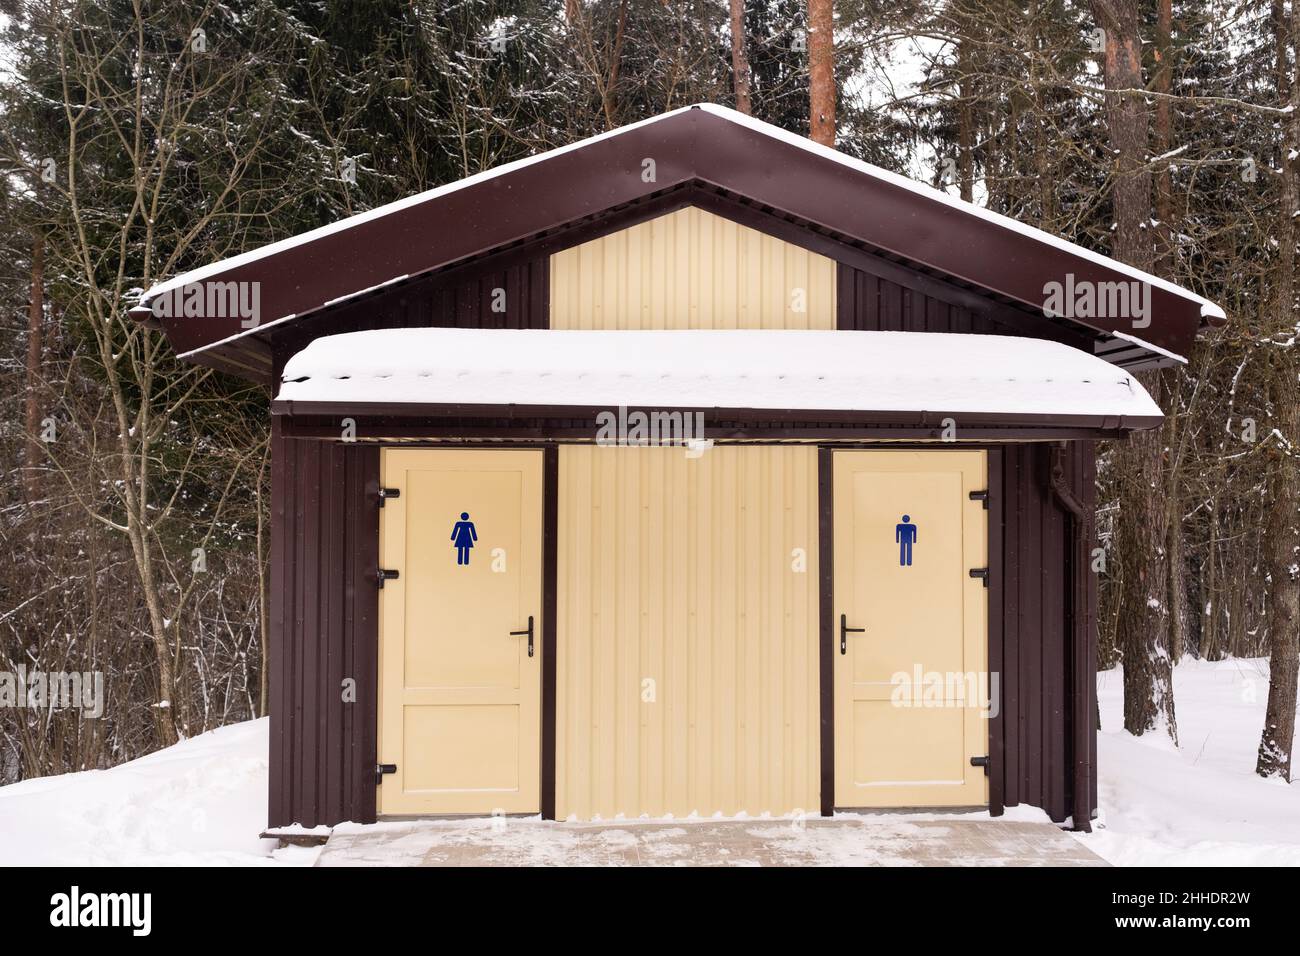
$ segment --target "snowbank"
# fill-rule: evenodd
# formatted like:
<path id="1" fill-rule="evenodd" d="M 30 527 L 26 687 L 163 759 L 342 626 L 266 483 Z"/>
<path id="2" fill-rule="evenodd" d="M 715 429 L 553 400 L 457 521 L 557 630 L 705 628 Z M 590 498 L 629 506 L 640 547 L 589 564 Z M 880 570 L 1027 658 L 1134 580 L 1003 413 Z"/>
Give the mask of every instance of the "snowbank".
<path id="1" fill-rule="evenodd" d="M 258 838 L 266 823 L 268 721 L 264 719 L 222 728 L 114 768 L 32 779 L 0 789 L 0 865 L 245 865 L 271 862 L 276 843 Z M 295 854 L 280 851 L 275 858 L 293 863 Z"/>
<path id="2" fill-rule="evenodd" d="M 1211 663 L 1186 659 L 1174 669 L 1175 701 L 1181 748 L 1162 737 L 1135 738 L 1122 730 L 1122 673 L 1119 669 L 1098 674 L 1102 730 L 1099 736 L 1101 826 L 1091 835 L 1077 835 L 1090 849 L 1117 865 L 1273 865 L 1300 866 L 1300 785 L 1260 779 L 1253 772 L 1268 690 L 1268 668 L 1266 660 L 1242 659 Z"/>
<path id="3" fill-rule="evenodd" d="M 1262 780 L 1252 773 L 1267 692 L 1267 664 L 1257 659 L 1208 663 L 1188 660 L 1176 667 L 1175 683 L 1182 748 L 1176 750 L 1166 740 L 1133 738 L 1121 730 L 1122 678 L 1118 670 L 1098 675 L 1103 729 L 1100 738 L 1102 816 L 1093 834 L 1075 836 L 1091 850 L 1118 865 L 1300 865 L 1300 786 Z M 0 789 L 0 865 L 206 865 L 311 864 L 319 851 L 292 847 L 273 852 L 274 842 L 257 839 L 266 822 L 268 722 L 262 719 L 217 730 L 113 769 L 30 780 Z M 1008 811 L 1009 820 L 1043 820 L 1041 811 L 1023 807 Z M 916 814 L 909 820 L 942 819 L 958 823 L 961 817 Z M 845 827 L 844 840 L 861 841 L 861 829 Z M 454 821 L 444 825 L 472 829 L 483 822 Z M 897 825 L 900 817 L 881 815 L 877 822 Z M 352 834 L 359 828 L 345 824 L 339 831 Z"/>

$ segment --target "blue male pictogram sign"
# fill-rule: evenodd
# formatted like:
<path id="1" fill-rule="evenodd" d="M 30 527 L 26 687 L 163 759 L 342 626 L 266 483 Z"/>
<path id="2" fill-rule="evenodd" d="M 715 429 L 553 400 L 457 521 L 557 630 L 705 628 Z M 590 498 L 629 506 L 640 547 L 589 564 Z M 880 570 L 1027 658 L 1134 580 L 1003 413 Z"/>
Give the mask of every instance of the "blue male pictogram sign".
<path id="1" fill-rule="evenodd" d="M 900 545 L 899 560 L 900 566 L 912 566 L 913 545 L 917 540 L 917 526 L 910 521 L 910 516 L 905 513 L 902 517 L 902 522 L 896 525 L 896 543 Z"/>
<path id="2" fill-rule="evenodd" d="M 454 524 L 450 540 L 454 543 L 457 554 L 457 565 L 470 565 L 470 549 L 474 547 L 474 543 L 477 539 L 476 529 L 467 512 L 462 512 L 459 521 Z"/>

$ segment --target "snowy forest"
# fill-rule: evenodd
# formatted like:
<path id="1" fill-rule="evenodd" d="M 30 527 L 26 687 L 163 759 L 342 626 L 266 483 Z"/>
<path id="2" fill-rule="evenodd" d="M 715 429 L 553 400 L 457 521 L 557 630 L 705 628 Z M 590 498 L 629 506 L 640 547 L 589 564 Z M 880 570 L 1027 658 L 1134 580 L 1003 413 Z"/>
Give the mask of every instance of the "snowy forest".
<path id="1" fill-rule="evenodd" d="M 1162 428 L 1101 452 L 1093 569 L 1100 578 L 1099 668 L 1124 664 L 1124 728 L 1179 738 L 1172 669 L 1180 659 L 1271 658 L 1271 679 L 1256 772 L 1290 780 L 1300 616 L 1296 215 L 1300 169 L 1300 4 L 1271 0 L 631 0 L 167 0 L 4 0 L 0 92 L 2 345 L 0 349 L 0 669 L 104 673 L 104 714 L 96 720 L 75 709 L 0 707 L 0 782 L 118 764 L 181 739 L 266 713 L 270 392 L 176 360 L 161 335 L 128 317 L 144 290 L 164 278 L 508 162 L 694 102 L 721 103 L 1164 277 L 1222 305 L 1230 321 L 1202 336 L 1189 365 L 1141 375 L 1168 418 Z"/>

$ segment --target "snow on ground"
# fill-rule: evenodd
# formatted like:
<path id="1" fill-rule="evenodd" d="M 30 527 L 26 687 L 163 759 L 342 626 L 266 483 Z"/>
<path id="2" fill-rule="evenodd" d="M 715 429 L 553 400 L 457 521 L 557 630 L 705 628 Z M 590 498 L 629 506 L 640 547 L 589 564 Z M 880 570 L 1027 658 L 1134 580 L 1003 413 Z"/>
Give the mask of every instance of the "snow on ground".
<path id="1" fill-rule="evenodd" d="M 1300 865 L 1300 783 L 1291 785 L 1255 778 L 1252 767 L 1267 694 L 1267 663 L 1258 659 L 1209 663 L 1186 660 L 1174 672 L 1181 750 L 1161 740 L 1133 738 L 1122 731 L 1122 675 L 1116 670 L 1099 675 L 1102 728 L 1100 743 L 1102 815 L 1093 833 L 1074 835 L 1089 849 L 1116 865 Z M 320 851 L 293 847 L 274 851 L 275 843 L 257 838 L 265 822 L 268 721 L 260 720 L 217 730 L 113 769 L 34 779 L 0 789 L 0 865 L 206 865 L 311 864 Z M 897 829 L 904 822 L 942 819 L 955 825 L 988 818 L 986 814 L 948 815 L 875 815 L 858 821 Z M 1043 820 L 1041 811 L 1026 807 L 1009 809 L 1006 820 Z M 827 862 L 852 857 L 828 845 L 820 857 Z M 857 826 L 844 826 L 844 839 L 861 843 L 863 831 Z M 483 820 L 440 825 L 483 829 Z M 386 823 L 377 828 L 342 827 L 343 833 L 394 826 Z M 832 840 L 832 832 L 818 830 L 818 839 Z M 686 829 L 691 821 L 674 821 Z"/>
<path id="2" fill-rule="evenodd" d="M 268 721 L 264 719 L 224 727 L 114 768 L 32 779 L 0 789 L 0 865 L 246 865 L 272 862 L 273 841 L 258 839 L 266 820 Z M 294 863 L 303 853 L 278 851 L 274 860 Z M 305 863 L 314 859 L 315 851 L 307 851 Z"/>
<path id="3" fill-rule="evenodd" d="M 1122 730 L 1122 674 L 1119 669 L 1098 674 L 1102 732 L 1099 736 L 1101 826 L 1089 835 L 1076 835 L 1087 847 L 1116 865 L 1300 865 L 1300 784 L 1264 780 L 1253 774 L 1268 688 L 1268 664 L 1263 659 L 1239 659 L 1210 663 L 1187 658 L 1176 667 L 1174 677 L 1176 711 L 1181 747 L 1176 749 L 1167 738 L 1135 738 Z"/>
<path id="4" fill-rule="evenodd" d="M 337 828 L 317 862 L 322 867 L 389 866 L 636 866 L 977 866 L 981 867 L 1106 866 L 1104 861 L 1043 817 L 1029 823 L 990 819 L 987 814 L 966 814 L 922 821 L 907 816 L 839 814 L 834 819 L 812 818 L 688 819 L 669 823 L 639 820 L 599 824 L 552 824 L 536 818 L 460 821 L 420 821 Z"/>

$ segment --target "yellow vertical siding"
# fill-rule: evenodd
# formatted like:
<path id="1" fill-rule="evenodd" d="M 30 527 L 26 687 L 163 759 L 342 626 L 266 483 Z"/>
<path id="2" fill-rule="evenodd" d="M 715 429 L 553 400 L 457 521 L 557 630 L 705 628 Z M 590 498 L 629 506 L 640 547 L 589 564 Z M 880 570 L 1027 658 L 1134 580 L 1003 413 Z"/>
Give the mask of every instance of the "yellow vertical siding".
<path id="1" fill-rule="evenodd" d="M 689 207 L 551 255 L 550 325 L 556 329 L 835 329 L 836 266 L 833 260 L 694 207 Z"/>
<path id="2" fill-rule="evenodd" d="M 613 448 L 570 446 L 560 449 L 558 573 L 557 811 L 560 817 L 592 818 L 813 811 L 818 807 L 817 450 L 804 447 L 716 447 L 691 460 L 681 448 Z M 803 556 L 803 570 L 795 570 L 797 548 Z"/>

